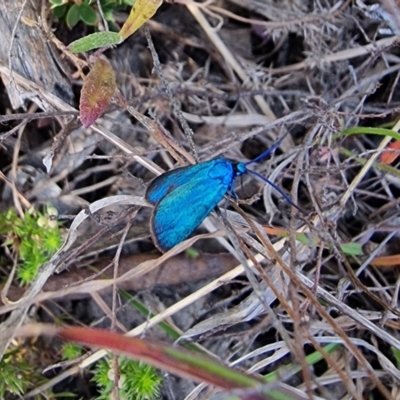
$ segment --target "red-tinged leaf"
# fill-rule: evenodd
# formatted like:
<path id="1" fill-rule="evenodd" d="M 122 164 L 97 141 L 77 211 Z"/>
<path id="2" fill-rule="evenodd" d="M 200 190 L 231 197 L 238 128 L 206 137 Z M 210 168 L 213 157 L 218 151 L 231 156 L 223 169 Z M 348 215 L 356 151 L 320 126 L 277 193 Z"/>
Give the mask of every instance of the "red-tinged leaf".
<path id="1" fill-rule="evenodd" d="M 108 62 L 102 58 L 98 58 L 92 68 L 92 69 L 86 77 L 81 93 L 80 104 L 80 118 L 82 123 L 86 128 L 95 122 L 98 117 L 102 115 L 107 108 L 116 89 L 116 85 L 114 72 Z"/>
<path id="2" fill-rule="evenodd" d="M 95 329 L 75 327 L 68 327 L 58 329 L 57 335 L 63 339 L 70 340 L 85 345 L 104 349 L 108 349 L 140 361 L 143 361 L 156 367 L 176 374 L 182 377 L 193 379 L 198 382 L 206 382 L 224 389 L 243 388 L 248 388 L 256 386 L 262 382 L 256 378 L 225 366 L 196 352 L 175 348 L 166 344 L 155 341 L 129 337 L 99 329 Z"/>
<path id="3" fill-rule="evenodd" d="M 400 155 L 400 141 L 395 141 L 390 143 L 387 147 L 390 150 L 386 151 L 382 152 L 380 159 L 383 164 L 390 164 L 396 160 Z M 389 151 L 393 150 L 395 151 Z"/>
<path id="4" fill-rule="evenodd" d="M 265 400 L 269 399 L 292 400 L 303 400 L 304 396 L 287 386 L 283 386 L 279 381 L 279 376 L 270 376 L 267 381 L 263 379 L 226 366 L 195 351 L 190 351 L 156 341 L 129 337 L 99 329 L 76 327 L 58 327 L 48 324 L 29 324 L 18 328 L 17 335 L 26 337 L 44 335 L 51 337 L 57 336 L 63 339 L 98 348 L 108 350 L 151 365 L 179 376 L 218 387 L 229 392 L 236 390 L 235 397 L 244 400 Z"/>
<path id="5" fill-rule="evenodd" d="M 162 4 L 163 0 L 136 0 L 134 5 L 131 10 L 130 14 L 128 18 L 122 27 L 119 33 L 122 38 L 125 39 L 131 35 L 137 30 L 155 14 L 157 10 Z"/>
<path id="6" fill-rule="evenodd" d="M 264 232 L 270 235 L 275 235 L 284 237 L 289 236 L 289 231 L 286 229 L 281 228 L 272 226 L 264 226 Z"/>
<path id="7" fill-rule="evenodd" d="M 376 267 L 396 267 L 400 266 L 400 254 L 395 255 L 376 257 L 371 261 L 371 264 Z"/>

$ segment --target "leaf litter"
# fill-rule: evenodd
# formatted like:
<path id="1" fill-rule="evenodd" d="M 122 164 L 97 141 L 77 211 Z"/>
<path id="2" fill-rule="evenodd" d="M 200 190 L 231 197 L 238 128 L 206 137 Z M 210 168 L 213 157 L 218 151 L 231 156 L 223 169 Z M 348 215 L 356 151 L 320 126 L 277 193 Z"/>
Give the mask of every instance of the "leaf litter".
<path id="1" fill-rule="evenodd" d="M 13 301 L 0 307 L 0 314 L 16 313 L 28 305 L 46 299 L 48 305 L 64 294 L 78 293 L 98 305 L 97 290 L 109 304 L 113 303 L 108 293 L 116 281 L 145 301 L 155 318 L 139 321 L 119 308 L 114 317 L 133 335 L 160 338 L 160 333 L 153 327 L 168 316 L 182 329 L 182 338 L 190 339 L 225 362 L 264 375 L 278 371 L 291 387 L 327 398 L 394 398 L 400 380 L 394 350 L 399 350 L 398 331 L 399 200 L 398 159 L 392 149 L 397 149 L 396 134 L 364 133 L 362 128 L 383 128 L 398 132 L 398 90 L 400 69 L 395 22 L 386 16 L 392 12 L 386 0 L 375 8 L 361 1 L 281 2 L 251 0 L 196 3 L 184 0 L 162 6 L 150 21 L 122 44 L 105 53 L 116 78 L 116 86 L 127 103 L 126 110 L 118 100 L 108 104 L 113 93 L 106 94 L 107 104 L 89 130 L 79 128 L 55 147 L 53 138 L 75 117 L 67 114 L 77 109 L 15 73 L 13 78 L 21 91 L 36 92 L 48 108 L 41 111 L 65 112 L 65 115 L 47 117 L 42 128 L 26 113 L 26 127 L 19 137 L 9 133 L 20 122 L 7 118 L 16 113 L 5 101 L 1 108 L 2 178 L 2 208 L 14 207 L 15 189 L 37 208 L 51 202 L 65 221 L 66 246 L 52 259 L 41 280 L 23 294 L 15 289 Z M 272 179 L 308 212 L 307 216 L 291 211 L 290 206 L 253 180 L 244 179 L 236 188 L 242 203 L 242 216 L 226 202 L 226 216 L 240 236 L 247 259 L 215 279 L 208 279 L 216 259 L 231 266 L 237 252 L 230 242 L 220 218 L 213 215 L 205 222 L 202 236 L 181 244 L 160 259 L 138 261 L 137 272 L 121 269 L 119 278 L 100 279 L 104 261 L 114 257 L 116 249 L 123 245 L 120 263 L 125 257 L 147 255 L 154 251 L 147 229 L 151 210 L 142 202 L 145 189 L 154 175 L 177 166 L 171 154 L 182 163 L 190 158 L 190 133 L 181 127 L 178 109 L 193 131 L 193 144 L 201 161 L 222 155 L 235 160 L 251 160 L 288 132 L 287 138 L 269 162 L 257 164 L 257 172 Z M 193 245 L 192 267 L 202 272 L 195 276 L 183 266 L 179 273 L 180 283 L 173 283 L 162 275 L 143 292 L 137 289 L 141 273 L 163 267 L 162 261 L 182 257 L 178 253 Z M 326 363 L 307 366 L 306 356 L 331 343 L 342 344 L 325 357 Z M 201 387 L 191 386 L 193 393 L 174 381 L 178 398 L 195 398 Z M 129 207 L 140 207 L 124 243 L 120 244 L 120 236 L 134 211 Z M 148 29 L 160 62 L 155 68 L 144 30 Z M 51 168 L 44 176 L 40 161 L 51 153 Z M 79 364 L 85 368 L 105 354 L 99 351 Z M 60 29 L 58 39 L 68 46 L 70 31 Z M 89 314 L 86 324 L 104 321 L 104 315 Z M 70 73 L 73 87 L 81 88 L 80 74 Z M 70 71 L 81 72 L 81 67 L 68 57 Z M 48 296 L 41 290 L 50 276 L 52 286 Z M 81 272 L 83 277 L 72 283 L 67 276 Z M 12 266 L 12 261 L 1 268 L 4 277 Z M 257 286 L 250 284 L 249 272 L 255 273 Z M 87 276 L 88 264 L 98 273 Z M 0 64 L 0 73 L 7 74 L 7 65 Z M 351 127 L 353 134 L 340 134 Z M 74 375 L 73 367 L 65 375 Z"/>

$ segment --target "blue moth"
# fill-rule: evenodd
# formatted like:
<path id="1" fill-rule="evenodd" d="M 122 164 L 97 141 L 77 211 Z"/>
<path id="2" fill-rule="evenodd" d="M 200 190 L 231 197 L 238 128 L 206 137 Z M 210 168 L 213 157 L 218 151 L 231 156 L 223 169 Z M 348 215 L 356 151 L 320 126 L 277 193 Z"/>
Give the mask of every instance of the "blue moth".
<path id="1" fill-rule="evenodd" d="M 156 246 L 163 252 L 167 251 L 189 237 L 218 204 L 228 192 L 233 193 L 235 178 L 247 173 L 251 173 L 270 185 L 280 193 L 293 205 L 297 207 L 282 190 L 273 183 L 256 172 L 248 169 L 248 165 L 257 162 L 266 157 L 280 145 L 281 140 L 271 148 L 253 160 L 246 162 L 233 162 L 224 158 L 218 158 L 208 161 L 171 170 L 155 178 L 148 186 L 145 197 L 148 202 L 154 206 L 150 222 L 150 229 L 152 238 Z"/>

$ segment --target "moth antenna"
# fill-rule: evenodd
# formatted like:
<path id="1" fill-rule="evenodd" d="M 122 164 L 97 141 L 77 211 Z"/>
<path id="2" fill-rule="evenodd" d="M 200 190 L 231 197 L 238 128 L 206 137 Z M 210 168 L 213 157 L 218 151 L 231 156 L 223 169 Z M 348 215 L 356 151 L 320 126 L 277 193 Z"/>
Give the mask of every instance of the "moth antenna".
<path id="1" fill-rule="evenodd" d="M 263 181 L 271 186 L 284 197 L 287 202 L 296 208 L 301 212 L 306 215 L 306 212 L 293 202 L 291 198 L 281 189 L 271 181 L 260 174 L 252 170 L 247 170 L 247 172 L 254 175 Z"/>
<path id="2" fill-rule="evenodd" d="M 270 148 L 254 159 L 249 161 L 245 163 L 245 165 L 249 165 L 260 161 L 262 160 L 274 152 L 281 144 L 284 139 L 288 134 L 287 132 L 281 139 L 280 139 Z"/>

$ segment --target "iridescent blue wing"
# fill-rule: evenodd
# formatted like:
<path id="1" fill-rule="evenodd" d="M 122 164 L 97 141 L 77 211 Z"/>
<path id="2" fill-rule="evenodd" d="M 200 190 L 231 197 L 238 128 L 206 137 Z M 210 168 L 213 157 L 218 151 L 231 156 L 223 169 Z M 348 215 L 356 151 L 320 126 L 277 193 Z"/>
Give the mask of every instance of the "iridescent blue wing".
<path id="1" fill-rule="evenodd" d="M 216 159 L 194 165 L 177 168 L 169 171 L 159 176 L 153 180 L 147 188 L 145 198 L 151 204 L 155 205 L 163 198 L 177 188 L 191 181 L 195 181 L 208 174 L 209 169 L 213 167 L 218 160 L 226 161 L 223 159 Z"/>
<path id="2" fill-rule="evenodd" d="M 196 171 L 186 170 L 190 176 L 185 182 L 178 186 L 174 182 L 183 182 L 183 178 L 181 174 L 176 177 L 169 175 L 166 181 L 168 185 L 174 188 L 169 192 L 157 203 L 152 216 L 150 225 L 152 237 L 158 248 L 162 251 L 167 251 L 190 236 L 201 223 L 221 200 L 231 186 L 234 178 L 234 175 L 232 163 L 224 159 L 217 159 L 205 163 L 201 163 L 190 167 Z M 162 187 L 158 191 L 164 191 Z"/>

